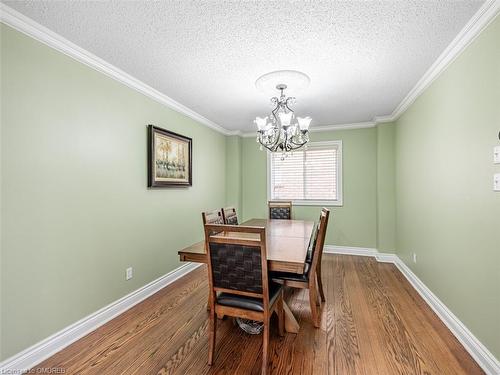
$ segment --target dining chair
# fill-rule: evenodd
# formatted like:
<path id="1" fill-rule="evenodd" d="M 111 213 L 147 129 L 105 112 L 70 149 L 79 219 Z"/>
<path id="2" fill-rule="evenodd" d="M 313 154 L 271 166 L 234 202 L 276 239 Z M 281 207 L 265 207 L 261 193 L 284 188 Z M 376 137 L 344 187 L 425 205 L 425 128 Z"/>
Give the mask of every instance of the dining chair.
<path id="1" fill-rule="evenodd" d="M 202 215 L 203 225 L 208 224 L 224 224 L 224 221 L 222 211 L 216 210 L 212 210 L 214 211 L 208 211 L 202 212 Z"/>
<path id="2" fill-rule="evenodd" d="M 327 227 L 329 218 L 330 210 L 322 208 L 319 221 L 315 231 L 314 231 L 310 256 L 310 261 L 306 260 L 303 274 L 299 274 L 283 272 L 272 272 L 271 275 L 272 280 L 285 286 L 303 289 L 309 289 L 309 296 L 312 319 L 315 327 L 319 328 L 320 324 L 319 317 L 318 308 L 325 299 L 321 277 L 321 263 Z M 317 301 L 319 296 L 320 302 Z M 318 282 L 318 287 L 315 286 Z"/>
<path id="3" fill-rule="evenodd" d="M 290 220 L 292 217 L 292 202 L 290 201 L 268 201 L 269 217 L 271 219 L 286 219 Z"/>
<path id="4" fill-rule="evenodd" d="M 216 337 L 217 316 L 222 315 L 253 320 L 263 322 L 263 335 L 262 374 L 267 374 L 269 350 L 270 318 L 274 311 L 278 316 L 280 337 L 284 335 L 283 289 L 279 283 L 269 282 L 266 252 L 266 233 L 264 227 L 255 227 L 220 225 L 214 225 L 206 224 L 205 229 L 205 240 L 208 251 L 208 268 L 210 299 L 209 344 L 208 365 L 212 364 L 214 360 Z M 227 235 L 227 232 L 236 232 L 236 235 Z"/>
<path id="5" fill-rule="evenodd" d="M 222 208 L 221 210 L 223 218 L 224 224 L 234 225 L 238 225 L 238 220 L 236 211 L 234 207 L 228 207 L 226 208 Z"/>

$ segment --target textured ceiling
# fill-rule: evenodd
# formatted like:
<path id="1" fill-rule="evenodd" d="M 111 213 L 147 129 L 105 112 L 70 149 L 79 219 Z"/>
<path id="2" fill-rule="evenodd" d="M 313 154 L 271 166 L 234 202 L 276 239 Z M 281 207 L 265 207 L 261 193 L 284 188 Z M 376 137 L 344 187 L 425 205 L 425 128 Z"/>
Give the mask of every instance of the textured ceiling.
<path id="1" fill-rule="evenodd" d="M 2 1 L 6 4 L 227 129 L 248 131 L 253 129 L 252 119 L 269 111 L 269 97 L 257 90 L 254 85 L 256 78 L 269 71 L 285 69 L 298 70 L 310 75 L 311 83 L 308 89 L 290 94 L 297 96 L 296 113 L 313 117 L 312 125 L 329 125 L 371 121 L 374 117 L 390 114 L 481 5 L 484 1 L 427 1 L 314 1 L 306 2 L 278 1 L 143 1 L 135 2 L 113 1 Z"/>

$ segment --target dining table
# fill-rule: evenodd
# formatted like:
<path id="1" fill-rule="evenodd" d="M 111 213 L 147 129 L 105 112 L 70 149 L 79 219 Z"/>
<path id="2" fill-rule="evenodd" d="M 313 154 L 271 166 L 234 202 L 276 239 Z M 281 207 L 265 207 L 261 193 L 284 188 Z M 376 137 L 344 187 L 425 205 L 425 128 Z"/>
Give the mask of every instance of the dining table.
<path id="1" fill-rule="evenodd" d="M 266 245 L 268 265 L 268 270 L 273 271 L 303 274 L 305 266 L 308 249 L 314 226 L 314 221 L 274 219 L 264 219 L 254 218 L 239 224 L 243 226 L 265 227 L 266 231 Z M 200 241 L 179 251 L 178 253 L 181 261 L 185 261 L 201 263 L 208 263 L 207 254 L 204 241 Z M 284 300 L 285 324 L 285 328 L 287 332 L 294 333 L 298 333 L 300 327 L 292 312 Z M 233 232 L 225 231 L 213 236 L 223 236 L 227 238 L 237 238 L 242 235 L 242 232 Z M 243 233 L 246 237 L 258 236 L 258 234 L 252 233 Z"/>

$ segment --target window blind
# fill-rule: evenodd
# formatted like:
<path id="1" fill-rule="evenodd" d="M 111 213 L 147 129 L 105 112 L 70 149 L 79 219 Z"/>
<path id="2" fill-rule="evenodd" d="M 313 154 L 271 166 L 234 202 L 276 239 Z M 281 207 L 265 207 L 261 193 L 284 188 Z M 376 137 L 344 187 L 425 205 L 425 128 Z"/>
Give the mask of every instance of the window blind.
<path id="1" fill-rule="evenodd" d="M 311 146 L 306 150 L 296 151 L 283 159 L 281 153 L 272 153 L 270 157 L 271 176 L 271 185 L 270 187 L 272 199 L 294 200 L 330 200 L 335 201 L 339 200 L 339 157 L 340 149 L 338 144 L 328 145 L 329 146 L 315 147 Z"/>

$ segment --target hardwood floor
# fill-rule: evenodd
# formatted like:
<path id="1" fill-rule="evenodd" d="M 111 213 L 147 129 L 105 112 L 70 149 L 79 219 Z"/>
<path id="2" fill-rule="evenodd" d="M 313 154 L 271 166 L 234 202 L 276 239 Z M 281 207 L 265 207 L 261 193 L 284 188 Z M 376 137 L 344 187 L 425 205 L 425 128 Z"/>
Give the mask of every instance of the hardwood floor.
<path id="1" fill-rule="evenodd" d="M 321 328 L 315 329 L 311 321 L 307 290 L 287 291 L 287 300 L 301 327 L 299 334 L 287 334 L 281 339 L 277 332 L 277 321 L 273 316 L 270 347 L 270 369 L 273 374 L 481 374 L 481 369 L 406 280 L 394 265 L 379 263 L 372 258 L 323 254 L 323 277 L 326 299 L 322 312 Z M 206 268 L 203 266 L 159 292 L 42 363 L 37 368 L 61 368 L 68 374 L 260 374 L 262 337 L 245 334 L 228 319 L 218 322 L 215 362 L 211 367 L 207 365 L 208 348 L 206 299 L 207 291 Z"/>

